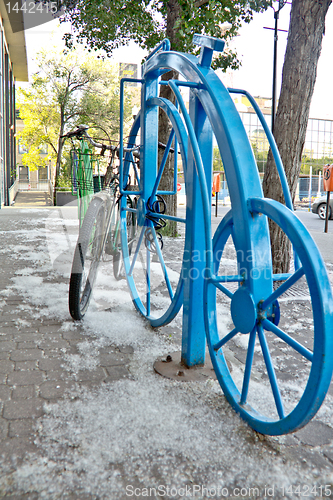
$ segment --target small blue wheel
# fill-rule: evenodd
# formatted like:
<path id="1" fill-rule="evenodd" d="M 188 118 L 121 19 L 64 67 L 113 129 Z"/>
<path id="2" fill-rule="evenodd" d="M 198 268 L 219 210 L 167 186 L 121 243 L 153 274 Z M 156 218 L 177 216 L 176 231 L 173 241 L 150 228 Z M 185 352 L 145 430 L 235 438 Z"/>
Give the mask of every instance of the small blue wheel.
<path id="1" fill-rule="evenodd" d="M 158 142 L 159 161 L 156 165 L 156 176 L 151 183 L 150 191 L 144 197 L 142 193 L 142 177 L 145 171 L 145 157 L 141 150 L 139 163 L 131 152 L 125 155 L 124 168 L 124 175 L 136 183 L 138 192 L 132 212 L 137 225 L 134 233 L 134 238 L 128 238 L 129 228 L 125 195 L 121 200 L 121 238 L 122 254 L 127 281 L 135 308 L 156 327 L 169 323 L 177 314 L 182 306 L 183 296 L 182 262 L 183 250 L 179 251 L 185 243 L 186 219 L 186 205 L 180 208 L 180 216 L 173 216 L 169 206 L 170 196 L 163 193 L 160 185 L 163 178 L 162 172 L 169 161 L 173 161 L 176 171 L 181 161 L 186 179 L 187 151 L 187 136 L 182 120 L 176 107 L 168 100 L 156 97 L 151 99 L 148 104 L 150 108 L 155 108 L 161 113 L 165 113 L 169 120 L 169 137 L 165 144 Z M 137 145 L 141 148 L 140 143 L 140 114 L 133 126 L 125 147 L 130 149 Z M 169 235 L 168 230 L 171 224 L 177 224 L 177 237 Z M 152 140 L 158 141 L 156 137 L 152 136 Z"/>
<path id="2" fill-rule="evenodd" d="M 260 275 L 255 273 L 251 276 L 243 276 L 236 263 L 240 261 L 238 252 L 245 251 L 235 247 L 237 229 L 233 224 L 232 209 L 223 219 L 215 234 L 213 243 L 214 275 L 205 282 L 205 293 L 207 304 L 205 316 L 208 343 L 211 357 L 216 374 L 226 397 L 235 410 L 257 431 L 264 434 L 277 435 L 292 432 L 305 425 L 317 412 L 324 399 L 330 383 L 332 372 L 332 359 L 333 303 L 329 280 L 320 254 L 309 233 L 292 211 L 272 200 L 256 198 L 249 201 L 252 218 L 266 216 L 280 226 L 289 239 L 291 255 L 294 247 L 298 257 L 294 266 L 292 255 L 290 259 L 291 271 L 285 275 L 273 275 L 271 291 L 255 304 L 251 292 L 251 280 L 260 279 Z M 262 263 L 266 262 L 270 269 L 261 264 L 260 272 L 271 272 L 271 255 L 264 255 L 263 249 Z M 248 248 L 248 259 L 252 254 Z"/>

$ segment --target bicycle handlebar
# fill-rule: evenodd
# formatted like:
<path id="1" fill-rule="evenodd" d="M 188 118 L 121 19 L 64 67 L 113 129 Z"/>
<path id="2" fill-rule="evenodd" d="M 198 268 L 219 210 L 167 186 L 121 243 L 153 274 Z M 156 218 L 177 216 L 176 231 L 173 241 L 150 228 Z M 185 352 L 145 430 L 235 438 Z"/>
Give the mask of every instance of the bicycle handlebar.
<path id="1" fill-rule="evenodd" d="M 114 146 L 96 142 L 88 133 L 87 131 L 89 127 L 85 125 L 80 125 L 76 130 L 71 131 L 66 134 L 61 136 L 61 138 L 68 138 L 75 137 L 79 138 L 83 137 L 87 138 L 92 145 L 102 150 L 100 155 L 104 154 L 105 150 L 109 150 L 113 152 L 119 152 L 120 148 L 118 146 Z M 135 157 L 139 158 L 139 154 L 136 150 L 140 148 L 140 146 L 136 146 L 132 148 L 123 147 L 123 152 L 132 152 Z M 165 150 L 166 149 L 166 145 L 159 141 L 158 142 L 158 147 Z M 174 149 L 170 147 L 170 152 L 173 153 Z"/>
<path id="2" fill-rule="evenodd" d="M 75 137 L 79 138 L 83 137 L 87 138 L 92 145 L 102 150 L 101 153 L 102 154 L 107 150 L 114 152 L 119 152 L 119 147 L 117 146 L 109 145 L 97 142 L 89 135 L 87 131 L 89 127 L 85 125 L 80 125 L 77 129 L 71 131 L 66 134 L 61 136 L 61 138 L 68 138 Z M 134 152 L 141 146 L 136 146 L 133 148 L 123 148 L 123 152 Z"/>

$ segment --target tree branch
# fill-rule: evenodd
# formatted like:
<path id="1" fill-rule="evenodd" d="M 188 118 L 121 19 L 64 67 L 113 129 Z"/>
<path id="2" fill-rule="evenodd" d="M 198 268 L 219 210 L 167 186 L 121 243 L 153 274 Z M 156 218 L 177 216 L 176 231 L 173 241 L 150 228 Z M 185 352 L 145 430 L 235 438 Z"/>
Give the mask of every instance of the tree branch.
<path id="1" fill-rule="evenodd" d="M 197 0 L 194 5 L 195 5 L 196 8 L 201 7 L 201 6 L 206 4 L 209 3 L 209 0 Z"/>

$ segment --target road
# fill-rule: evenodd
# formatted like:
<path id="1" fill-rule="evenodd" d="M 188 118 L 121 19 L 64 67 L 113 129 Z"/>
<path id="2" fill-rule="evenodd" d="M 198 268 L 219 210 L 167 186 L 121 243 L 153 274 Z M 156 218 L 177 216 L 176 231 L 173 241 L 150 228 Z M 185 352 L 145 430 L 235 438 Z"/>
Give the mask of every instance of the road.
<path id="1" fill-rule="evenodd" d="M 300 219 L 310 232 L 318 247 L 326 264 L 330 268 L 333 264 L 333 220 L 330 220 L 328 226 L 328 232 L 324 234 L 325 221 L 321 220 L 317 215 L 312 213 L 305 210 L 297 210 L 296 213 L 297 217 Z"/>
<path id="2" fill-rule="evenodd" d="M 328 267 L 333 266 L 333 220 L 330 220 L 328 226 L 328 232 L 324 234 L 325 221 L 322 220 L 315 214 L 306 210 L 296 210 L 295 214 L 303 223 L 309 231 L 319 248 L 324 260 Z M 212 230 L 215 231 L 219 223 L 226 213 L 230 210 L 230 206 L 218 206 L 218 217 L 215 217 L 215 205 L 212 208 Z M 178 214 L 183 217 L 185 216 L 185 208 L 182 206 L 178 206 Z"/>

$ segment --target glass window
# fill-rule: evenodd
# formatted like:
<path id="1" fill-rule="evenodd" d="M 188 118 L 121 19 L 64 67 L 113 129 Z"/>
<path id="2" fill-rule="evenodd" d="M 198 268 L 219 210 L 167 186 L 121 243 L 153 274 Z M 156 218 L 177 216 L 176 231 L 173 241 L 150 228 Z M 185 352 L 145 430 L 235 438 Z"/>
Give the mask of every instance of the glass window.
<path id="1" fill-rule="evenodd" d="M 22 181 L 28 181 L 29 179 L 29 171 L 28 167 L 23 166 L 19 166 L 19 180 Z"/>
<path id="2" fill-rule="evenodd" d="M 21 154 L 28 153 L 28 148 L 23 144 L 22 143 L 20 140 L 18 143 L 18 153 Z"/>
<path id="3" fill-rule="evenodd" d="M 38 167 L 38 179 L 41 180 L 47 180 L 48 178 L 48 167 L 40 167 L 42 166 Z"/>
<path id="4" fill-rule="evenodd" d="M 319 130 L 321 131 L 325 131 L 325 120 L 319 120 Z"/>

